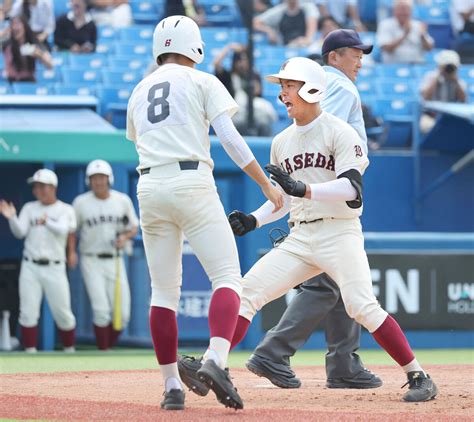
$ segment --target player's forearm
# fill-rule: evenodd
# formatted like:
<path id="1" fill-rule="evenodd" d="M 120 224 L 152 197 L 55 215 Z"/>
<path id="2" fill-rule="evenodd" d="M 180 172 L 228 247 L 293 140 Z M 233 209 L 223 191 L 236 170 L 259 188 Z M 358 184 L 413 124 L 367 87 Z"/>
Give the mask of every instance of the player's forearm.
<path id="1" fill-rule="evenodd" d="M 12 232 L 12 233 L 16 238 L 21 239 L 25 237 L 27 233 L 27 225 L 22 223 L 19 218 L 15 215 L 15 216 L 11 218 L 8 220 L 9 226 Z"/>
<path id="2" fill-rule="evenodd" d="M 287 215 L 290 209 L 290 205 L 291 201 L 288 195 L 284 195 L 284 204 L 282 208 L 276 212 L 273 212 L 274 206 L 271 201 L 266 201 L 263 205 L 253 212 L 251 214 L 256 218 L 257 222 L 257 227 L 261 227 L 264 225 L 269 224 L 278 220 L 282 218 Z"/>
<path id="3" fill-rule="evenodd" d="M 69 233 L 69 224 L 64 220 L 65 221 L 59 220 L 51 220 L 53 219 L 47 217 L 44 224 L 49 230 L 58 235 L 65 235 Z"/>
<path id="4" fill-rule="evenodd" d="M 306 191 L 305 198 L 323 202 L 344 201 L 352 201 L 356 199 L 358 195 L 357 191 L 350 182 L 348 178 L 342 177 L 342 178 L 322 183 L 308 184 Z"/>

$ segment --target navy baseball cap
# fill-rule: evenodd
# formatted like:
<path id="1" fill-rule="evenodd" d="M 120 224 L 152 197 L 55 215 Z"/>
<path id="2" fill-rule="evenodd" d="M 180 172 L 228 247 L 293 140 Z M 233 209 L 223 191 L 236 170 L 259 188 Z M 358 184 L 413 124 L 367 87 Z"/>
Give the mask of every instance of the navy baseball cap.
<path id="1" fill-rule="evenodd" d="M 363 44 L 357 32 L 353 30 L 349 29 L 337 29 L 329 33 L 324 40 L 322 47 L 322 54 L 323 56 L 328 53 L 335 50 L 340 48 L 347 47 L 354 48 L 362 50 L 364 54 L 370 54 L 373 48 L 373 45 Z"/>

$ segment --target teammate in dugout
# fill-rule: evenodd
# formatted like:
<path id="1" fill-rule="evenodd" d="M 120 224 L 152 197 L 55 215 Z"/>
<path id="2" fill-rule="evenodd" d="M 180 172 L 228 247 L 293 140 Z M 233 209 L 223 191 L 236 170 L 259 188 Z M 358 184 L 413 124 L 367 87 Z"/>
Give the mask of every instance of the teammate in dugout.
<path id="1" fill-rule="evenodd" d="M 402 368 L 407 375 L 409 388 L 402 399 L 409 402 L 420 402 L 434 399 L 438 392 L 437 387 L 417 361 L 404 334 L 396 321 L 381 308 L 373 292 L 369 264 L 364 248 L 364 240 L 359 217 L 362 212 L 362 176 L 369 163 L 364 147 L 356 131 L 345 122 L 323 111 L 319 103 L 326 91 L 326 74 L 320 65 L 306 58 L 296 57 L 284 62 L 278 74 L 267 76 L 269 82 L 281 84 L 280 100 L 285 104 L 289 117 L 294 119 L 294 123 L 274 138 L 271 149 L 271 163 L 265 167 L 287 195 L 284 208 L 273 214 L 267 202 L 250 215 L 236 210 L 229 215 L 229 221 L 235 234 L 241 235 L 283 217 L 289 212 L 290 234 L 282 243 L 260 259 L 244 277 L 241 306 L 237 325 L 231 345 L 232 349 L 243 339 L 254 316 L 264 305 L 286 293 L 289 289 L 323 272 L 327 273 L 339 287 L 347 313 L 370 332 L 378 343 Z"/>
<path id="2" fill-rule="evenodd" d="M 27 353 L 35 353 L 37 349 L 38 324 L 43 294 L 45 294 L 61 339 L 65 352 L 74 352 L 76 320 L 71 310 L 70 290 L 66 272 L 66 244 L 69 233 L 74 232 L 76 228 L 76 220 L 73 208 L 69 205 L 57 199 L 56 194 L 58 179 L 55 173 L 48 169 L 39 169 L 28 179 L 28 183 L 33 185 L 33 194 L 37 200 L 25 204 L 18 217 L 14 205 L 4 200 L 0 200 L 0 212 L 8 220 L 10 228 L 14 236 L 20 239 L 25 238 L 23 257 L 20 273 L 19 282 L 20 311 L 19 322 L 21 326 L 22 343 Z"/>
<path id="3" fill-rule="evenodd" d="M 111 166 L 108 162 L 99 159 L 89 163 L 86 169 L 86 185 L 90 186 L 91 190 L 76 197 L 73 204 L 77 219 L 79 234 L 80 266 L 88 296 L 92 305 L 94 330 L 96 338 L 96 343 L 99 350 L 107 350 L 114 346 L 121 332 L 128 324 L 130 317 L 130 290 L 123 255 L 124 248 L 138 232 L 138 219 L 131 200 L 128 196 L 111 188 L 114 182 L 114 178 Z M 75 266 L 77 259 L 75 243 L 75 237 L 71 237 L 68 247 L 70 266 Z M 120 315 L 120 327 L 112 325 L 114 305 L 119 307 Z M 115 297 L 116 283 L 120 283 L 120 298 Z M 120 300 L 118 304 L 114 304 L 116 300 Z"/>
<path id="4" fill-rule="evenodd" d="M 150 327 L 155 351 L 165 386 L 165 392 L 161 407 L 167 410 L 183 410 L 185 397 L 177 365 L 178 330 L 176 317 L 182 280 L 182 247 L 184 234 L 211 281 L 213 292 L 209 306 L 210 350 L 197 376 L 216 394 L 217 399 L 227 407 L 242 409 L 243 404 L 225 368 L 232 338 L 237 321 L 242 285 L 242 281 L 235 239 L 216 190 L 210 153 L 209 124 L 213 126 L 219 140 L 232 160 L 261 187 L 263 193 L 277 211 L 283 204 L 283 195 L 268 179 L 245 142 L 233 125 L 231 117 L 237 110 L 238 106 L 220 81 L 213 75 L 196 70 L 195 66 L 204 60 L 204 47 L 199 29 L 195 22 L 185 16 L 170 16 L 158 23 L 154 32 L 153 53 L 159 67 L 136 86 L 129 101 L 127 115 L 127 138 L 134 142 L 139 155 L 138 171 L 140 176 L 137 188 L 144 245 L 152 284 Z"/>

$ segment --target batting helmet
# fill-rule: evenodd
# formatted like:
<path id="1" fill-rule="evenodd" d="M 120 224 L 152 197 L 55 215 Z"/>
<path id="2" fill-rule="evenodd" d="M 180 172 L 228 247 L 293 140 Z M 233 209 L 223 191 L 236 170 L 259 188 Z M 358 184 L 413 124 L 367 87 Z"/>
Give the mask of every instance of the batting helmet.
<path id="1" fill-rule="evenodd" d="M 114 182 L 114 178 L 112 169 L 109 163 L 104 160 L 98 159 L 90 162 L 86 169 L 86 176 L 85 180 L 88 187 L 90 183 L 90 176 L 97 174 L 102 174 L 108 176 L 109 181 L 109 185 L 112 186 Z"/>
<path id="2" fill-rule="evenodd" d="M 155 60 L 162 54 L 171 53 L 175 53 L 183 55 L 187 57 L 199 65 L 204 60 L 204 45 L 198 25 L 191 19 L 185 16 L 176 15 L 167 17 L 160 21 L 154 30 L 153 41 L 153 56 Z"/>
<path id="3" fill-rule="evenodd" d="M 321 101 L 324 96 L 326 89 L 326 74 L 323 68 L 317 63 L 311 59 L 300 57 L 294 57 L 284 62 L 281 67 L 278 74 L 269 75 L 265 77 L 269 82 L 280 84 L 282 79 L 287 80 L 292 80 L 305 82 L 298 92 L 298 95 L 304 100 L 309 103 L 316 103 Z"/>

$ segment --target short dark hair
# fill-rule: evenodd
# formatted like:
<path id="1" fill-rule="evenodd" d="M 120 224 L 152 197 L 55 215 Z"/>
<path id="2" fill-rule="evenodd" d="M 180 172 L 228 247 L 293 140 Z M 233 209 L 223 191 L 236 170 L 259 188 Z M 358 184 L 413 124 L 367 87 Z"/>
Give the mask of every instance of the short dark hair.
<path id="1" fill-rule="evenodd" d="M 340 55 L 343 55 L 345 51 L 348 47 L 343 47 L 333 50 L 331 51 L 333 51 Z M 323 60 L 324 64 L 329 65 L 329 54 L 332 52 L 329 52 L 324 55 L 323 56 Z"/>

